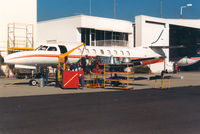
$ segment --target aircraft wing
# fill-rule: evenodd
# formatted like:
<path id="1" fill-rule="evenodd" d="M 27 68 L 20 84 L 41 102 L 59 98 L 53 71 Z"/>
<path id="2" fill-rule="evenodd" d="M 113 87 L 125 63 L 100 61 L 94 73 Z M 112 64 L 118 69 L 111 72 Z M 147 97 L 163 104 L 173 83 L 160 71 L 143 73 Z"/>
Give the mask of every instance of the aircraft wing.
<path id="1" fill-rule="evenodd" d="M 163 56 L 159 57 L 155 57 L 141 58 L 133 59 L 128 62 L 129 63 L 134 63 L 134 65 L 146 65 L 155 63 L 159 62 L 163 62 L 165 57 L 161 57 Z M 110 57 L 104 56 L 100 56 L 101 60 L 102 60 L 102 64 L 106 63 L 110 63 Z"/>

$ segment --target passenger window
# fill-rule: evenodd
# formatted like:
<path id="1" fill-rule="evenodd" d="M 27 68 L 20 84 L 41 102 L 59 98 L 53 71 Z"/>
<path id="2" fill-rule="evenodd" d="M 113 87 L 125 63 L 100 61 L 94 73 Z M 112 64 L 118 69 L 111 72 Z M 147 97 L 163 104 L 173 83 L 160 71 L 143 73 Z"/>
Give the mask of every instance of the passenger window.
<path id="1" fill-rule="evenodd" d="M 114 55 L 117 55 L 117 51 L 115 49 L 114 51 Z"/>
<path id="2" fill-rule="evenodd" d="M 102 50 L 100 50 L 101 54 L 104 54 L 104 51 Z"/>
<path id="3" fill-rule="evenodd" d="M 49 47 L 47 51 L 57 51 L 57 48 L 55 47 Z"/>
<path id="4" fill-rule="evenodd" d="M 94 49 L 92 49 L 92 54 L 96 54 L 96 50 Z"/>
<path id="5" fill-rule="evenodd" d="M 127 56 L 130 56 L 130 52 L 129 51 L 125 51 L 127 52 Z"/>
<path id="6" fill-rule="evenodd" d="M 110 55 L 111 55 L 111 51 L 109 50 L 107 50 L 107 54 Z"/>
<path id="7" fill-rule="evenodd" d="M 121 55 L 124 55 L 124 52 L 122 51 L 120 51 Z"/>

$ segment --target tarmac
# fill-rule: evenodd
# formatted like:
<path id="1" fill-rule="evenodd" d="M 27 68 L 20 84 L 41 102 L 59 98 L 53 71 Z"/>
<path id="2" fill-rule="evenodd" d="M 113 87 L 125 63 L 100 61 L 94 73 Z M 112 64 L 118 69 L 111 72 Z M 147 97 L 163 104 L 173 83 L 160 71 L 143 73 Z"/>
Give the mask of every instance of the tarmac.
<path id="1" fill-rule="evenodd" d="M 10 97 L 29 96 L 47 95 L 62 94 L 72 94 L 85 93 L 98 92 L 102 92 L 119 91 L 119 89 L 114 89 L 94 88 L 89 88 L 85 87 L 84 89 L 62 89 L 58 87 L 56 87 L 52 84 L 42 87 L 35 86 L 31 86 L 28 84 L 29 80 L 23 80 L 12 78 L 0 78 L 0 97 Z M 200 72 L 180 72 L 176 74 L 166 74 L 167 76 L 171 75 L 175 78 L 179 78 L 177 79 L 170 79 L 172 80 L 165 79 L 163 82 L 163 88 L 179 87 L 183 87 L 200 86 L 199 77 L 200 79 Z M 161 80 L 136 80 L 138 81 L 134 81 L 134 88 L 129 90 L 137 90 L 154 88 L 156 89 L 160 89 L 161 85 L 162 85 Z M 135 74 L 135 77 L 148 77 L 153 76 L 153 74 L 149 75 L 143 74 Z M 14 83 L 17 82 L 16 84 L 10 85 L 10 84 Z"/>

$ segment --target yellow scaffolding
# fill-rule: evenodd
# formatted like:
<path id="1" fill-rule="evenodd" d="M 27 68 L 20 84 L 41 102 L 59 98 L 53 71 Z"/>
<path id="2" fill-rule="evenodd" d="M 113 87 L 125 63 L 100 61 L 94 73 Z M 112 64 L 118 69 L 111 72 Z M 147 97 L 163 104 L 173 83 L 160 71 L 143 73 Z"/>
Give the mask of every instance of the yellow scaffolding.
<path id="1" fill-rule="evenodd" d="M 102 87 L 103 88 L 104 87 L 103 82 L 104 84 L 103 75 L 104 74 L 95 73 L 91 72 L 91 73 L 86 76 L 85 75 L 86 85 L 88 87 L 96 88 L 99 87 L 97 88 Z"/>
<path id="2" fill-rule="evenodd" d="M 15 23 L 9 23 L 8 26 L 8 31 L 7 48 L 7 55 L 9 55 L 9 54 L 21 51 L 31 51 L 33 50 L 34 42 L 34 29 L 32 24 Z M 9 70 L 10 70 L 8 65 L 6 65 L 6 77 L 9 77 Z"/>
<path id="3" fill-rule="evenodd" d="M 15 23 L 9 23 L 8 26 L 8 35 L 7 46 L 8 54 L 18 51 L 31 50 L 33 50 L 34 40 L 33 36 L 34 34 L 34 29 L 32 24 Z"/>
<path id="4" fill-rule="evenodd" d="M 130 63 L 123 63 L 115 64 L 105 63 L 104 66 L 104 77 L 103 75 L 104 83 L 104 88 L 108 88 L 125 89 L 133 89 L 134 87 L 134 64 Z"/>

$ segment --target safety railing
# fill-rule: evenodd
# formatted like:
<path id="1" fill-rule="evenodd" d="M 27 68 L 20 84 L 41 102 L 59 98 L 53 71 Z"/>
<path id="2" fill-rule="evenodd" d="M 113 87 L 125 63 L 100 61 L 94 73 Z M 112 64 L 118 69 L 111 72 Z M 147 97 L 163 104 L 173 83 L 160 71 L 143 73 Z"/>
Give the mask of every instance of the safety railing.
<path id="1" fill-rule="evenodd" d="M 91 44 L 93 46 L 128 46 L 128 41 L 122 40 L 99 40 L 97 41 L 92 41 Z"/>

